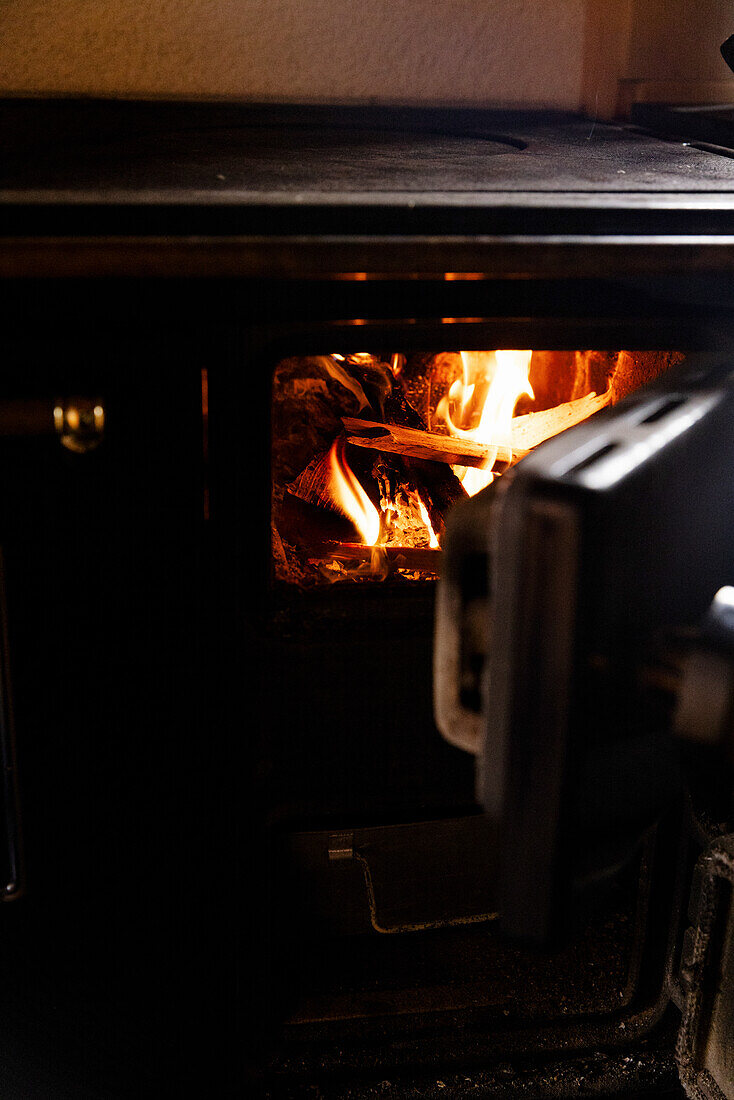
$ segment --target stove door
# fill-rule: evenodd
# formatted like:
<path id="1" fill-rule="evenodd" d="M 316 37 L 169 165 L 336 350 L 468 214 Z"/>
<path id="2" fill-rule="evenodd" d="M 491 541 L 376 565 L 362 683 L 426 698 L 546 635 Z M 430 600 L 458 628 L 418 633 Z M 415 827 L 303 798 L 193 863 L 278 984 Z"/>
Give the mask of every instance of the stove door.
<path id="1" fill-rule="evenodd" d="M 647 689 L 645 671 L 658 640 L 700 621 L 718 588 L 731 582 L 734 536 L 730 518 L 734 507 L 734 445 L 730 429 L 734 400 L 729 364 L 692 356 L 682 370 L 669 372 L 660 382 L 543 444 L 498 483 L 464 505 L 445 541 L 443 591 L 438 597 L 436 715 L 446 738 L 476 752 L 478 801 L 497 823 L 499 836 L 498 906 L 502 927 L 514 937 L 542 941 L 563 932 L 574 893 L 625 864 L 648 829 L 680 808 L 685 784 L 680 747 L 672 735 L 669 704 Z M 477 647 L 465 621 L 474 599 L 464 579 L 477 573 L 472 561 L 483 549 L 486 575 L 485 645 Z M 466 691 L 473 669 L 474 691 Z"/>

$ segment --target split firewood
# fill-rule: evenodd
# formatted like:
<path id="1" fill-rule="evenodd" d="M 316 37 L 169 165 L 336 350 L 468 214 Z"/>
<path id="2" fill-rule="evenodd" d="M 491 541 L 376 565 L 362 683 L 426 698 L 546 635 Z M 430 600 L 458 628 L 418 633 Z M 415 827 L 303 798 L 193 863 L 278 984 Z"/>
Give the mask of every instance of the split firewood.
<path id="1" fill-rule="evenodd" d="M 487 460 L 490 449 L 487 445 L 470 440 L 391 424 L 385 424 L 344 417 L 342 421 L 346 429 L 348 442 L 359 447 L 400 454 L 405 457 L 441 462 L 446 464 L 482 468 Z M 507 462 L 522 456 L 528 449 L 515 451 L 502 446 L 496 460 Z"/>
<path id="2" fill-rule="evenodd" d="M 330 489 L 332 474 L 329 450 L 316 454 L 295 480 L 287 486 L 288 492 L 306 502 L 333 510 L 337 510 Z"/>
<path id="3" fill-rule="evenodd" d="M 513 451 L 529 451 L 547 439 L 581 422 L 610 403 L 612 399 L 612 392 L 608 390 L 602 394 L 591 393 L 581 398 L 544 410 L 513 418 L 511 439 Z"/>
<path id="4" fill-rule="evenodd" d="M 333 468 L 330 449 L 314 455 L 309 463 L 293 481 L 286 486 L 286 493 L 312 505 L 325 509 L 334 514 L 344 515 L 334 495 Z M 373 480 L 371 468 L 375 457 L 367 452 L 355 451 L 348 459 L 348 464 L 376 508 L 379 508 L 379 491 Z"/>
<path id="5" fill-rule="evenodd" d="M 611 392 L 607 391 L 602 395 L 591 394 L 579 399 L 548 409 L 513 418 L 510 441 L 486 443 L 389 424 L 383 424 L 346 417 L 341 418 L 347 432 L 348 442 L 356 446 L 454 465 L 482 468 L 488 460 L 491 451 L 497 448 L 496 462 L 513 462 L 547 439 L 581 422 L 611 402 Z"/>
<path id="6" fill-rule="evenodd" d="M 319 502 L 307 502 L 286 490 L 275 512 L 276 524 L 282 539 L 297 547 L 305 547 L 324 541 L 353 541 L 359 537 L 357 529 L 347 517 L 336 511 L 325 507 Z"/>

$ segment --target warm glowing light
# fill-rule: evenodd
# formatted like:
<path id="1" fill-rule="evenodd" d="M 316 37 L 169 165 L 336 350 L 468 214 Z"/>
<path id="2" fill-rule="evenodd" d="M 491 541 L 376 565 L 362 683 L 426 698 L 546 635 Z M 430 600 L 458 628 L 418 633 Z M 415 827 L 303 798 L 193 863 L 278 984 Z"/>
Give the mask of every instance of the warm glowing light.
<path id="1" fill-rule="evenodd" d="M 512 448 L 512 420 L 515 407 L 521 395 L 534 396 L 529 380 L 529 371 L 532 352 L 528 350 L 499 350 L 492 352 L 461 352 L 463 377 L 454 381 L 447 396 L 440 401 L 436 411 L 437 418 L 445 423 L 452 435 L 487 445 L 488 455 L 482 469 L 454 467 L 468 494 L 472 496 L 491 483 L 494 477 L 492 470 L 501 447 Z"/>
<path id="2" fill-rule="evenodd" d="M 432 549 L 438 549 L 440 544 L 436 536 L 427 510 L 422 500 L 419 499 L 418 502 L 420 514 L 422 518 L 429 535 L 429 547 Z"/>
<path id="3" fill-rule="evenodd" d="M 329 453 L 330 479 L 329 490 L 334 502 L 341 512 L 355 524 L 364 544 L 371 546 L 376 545 L 380 532 L 380 515 L 346 461 L 343 441 L 336 439 Z"/>

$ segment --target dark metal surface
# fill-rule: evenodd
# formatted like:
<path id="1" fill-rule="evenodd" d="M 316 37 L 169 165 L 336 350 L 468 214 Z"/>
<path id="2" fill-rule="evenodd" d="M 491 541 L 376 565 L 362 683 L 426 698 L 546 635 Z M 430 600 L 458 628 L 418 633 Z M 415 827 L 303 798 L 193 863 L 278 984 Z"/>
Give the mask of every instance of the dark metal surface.
<path id="1" fill-rule="evenodd" d="M 724 232 L 732 227 L 721 214 L 734 208 L 734 164 L 726 157 L 571 115 L 504 111 L 358 108 L 138 102 L 4 100 L 0 105 L 0 231 L 4 234 L 193 234 L 220 235 L 310 233 L 356 234 L 613 232 Z"/>
<path id="2" fill-rule="evenodd" d="M 619 127 L 556 112 L 534 114 L 504 111 L 361 108 L 126 102 L 5 100 L 0 113 L 0 131 L 5 152 L 0 177 L 3 190 L 68 192 L 76 196 L 108 198 L 115 193 L 131 198 L 146 191 L 212 198 L 288 192 L 292 195 L 391 192 L 563 191 L 662 192 L 729 190 L 734 179 L 734 166 L 694 149 L 674 146 Z"/>
<path id="3" fill-rule="evenodd" d="M 663 136 L 693 145 L 713 146 L 721 155 L 734 156 L 734 103 L 696 105 L 655 103 L 639 103 L 632 107 L 632 121 L 647 130 Z"/>
<path id="4" fill-rule="evenodd" d="M 267 403 L 272 346 L 334 340 L 334 319 L 372 318 L 377 331 L 393 334 L 399 317 L 425 318 L 423 325 L 399 325 L 406 341 L 429 346 L 442 315 L 469 319 L 440 335 L 446 346 L 532 332 L 558 342 L 587 333 L 586 347 L 620 329 L 648 341 L 699 321 L 699 313 L 657 294 L 657 284 L 600 290 L 601 275 L 722 269 L 731 264 L 734 166 L 728 159 L 560 115 L 537 119 L 509 114 L 231 107 L 224 105 L 13 102 L 2 105 L 1 273 L 8 274 L 281 275 L 301 283 L 163 284 L 124 282 L 13 283 L 0 306 L 15 343 L 4 361 L 22 396 L 29 377 L 67 376 L 72 362 L 119 385 L 125 410 L 152 387 L 163 410 L 184 400 L 197 412 L 199 368 L 210 370 L 213 569 L 198 565 L 198 532 L 170 546 L 163 536 L 190 498 L 198 476 L 178 453 L 184 438 L 199 446 L 195 425 L 132 448 L 129 479 L 105 480 L 104 506 L 120 519 L 101 557 L 112 598 L 89 588 L 89 637 L 55 638 L 39 656 L 73 702 L 56 650 L 82 667 L 87 647 L 103 673 L 94 699 L 126 758 L 97 784 L 92 764 L 112 749 L 68 706 L 67 728 L 86 737 L 78 777 L 64 746 L 26 739 L 26 775 L 40 776 L 29 818 L 49 852 L 35 924 L 15 940 L 17 964 L 0 991 L 11 1019 L 15 986 L 29 991 L 18 1012 L 18 1040 L 3 1061 L 29 1090 L 24 1050 L 36 1070 L 49 1054 L 69 1065 L 67 1094 L 111 1095 L 181 1088 L 197 1045 L 192 1036 L 204 1014 L 220 1028 L 219 1047 L 200 1050 L 221 1096 L 251 1058 L 257 1083 L 267 1058 L 273 1012 L 301 978 L 297 958 L 267 899 L 272 876 L 262 815 L 276 784 L 316 803 L 321 794 L 372 809 L 393 796 L 425 803 L 430 760 L 403 745 L 420 781 L 407 786 L 404 772 L 352 767 L 362 757 L 380 763 L 374 734 L 344 743 L 319 714 L 334 715 L 333 690 L 305 717 L 298 675 L 290 678 L 291 698 L 268 696 L 260 670 L 273 653 L 263 642 L 268 541 L 252 534 L 268 506 Z M 572 1016 L 557 982 L 557 1013 L 522 990 L 527 1020 L 476 1012 L 383 1019 L 294 1040 L 273 1069 L 283 1096 L 322 1088 L 322 1095 L 474 1095 L 607 1093 L 673 1086 L 671 1041 L 655 1046 L 666 996 L 661 986 L 668 922 L 676 908 L 666 867 L 653 880 L 648 915 L 632 933 L 635 977 L 602 1020 Z M 31 595 L 48 618 L 46 592 L 85 570 L 75 539 L 59 551 L 41 537 L 15 547 L 14 566 L 24 580 L 13 605 L 22 626 Z M 64 854 L 71 849 L 67 806 L 91 794 L 93 831 L 79 811 L 82 865 L 93 869 L 77 913 L 59 913 Z M 507 274 L 507 283 L 308 283 L 309 276 L 349 271 L 440 276 L 446 269 Z M 285 744 L 289 775 L 270 769 L 277 712 L 290 706 L 331 752 L 334 769 L 318 771 L 314 740 Z M 37 639 L 22 635 L 19 700 L 40 730 L 56 695 L 33 694 L 39 661 Z M 224 626 L 191 623 L 191 577 L 212 578 Z M 127 684 L 129 662 L 109 671 L 102 639 L 137 657 Z M 169 737 L 187 770 L 159 784 Z M 241 411 L 257 408 L 255 461 L 245 448 Z M 513 276 L 542 273 L 551 279 L 594 276 L 594 284 L 543 285 Z M 39 474 L 52 519 L 69 498 Z M 129 882 L 128 863 L 137 867 L 136 894 L 120 909 L 119 882 Z M 507 1009 L 516 1015 L 517 969 L 506 968 Z M 57 597 L 70 622 L 79 598 L 68 584 Z M 48 912 L 60 920 L 58 936 L 38 955 L 34 939 L 48 940 Z M 113 454 L 118 433 L 111 413 L 109 437 L 91 461 Z M 377 722 L 386 762 L 394 748 L 389 722 Z M 365 338 L 365 325 L 337 329 L 356 349 Z M 19 531 L 26 510 L 45 497 L 18 492 Z M 395 712 L 395 694 L 380 693 L 363 673 L 384 712 Z M 64 1095 L 52 1069 L 36 1093 Z M 71 999 L 66 968 L 88 982 Z M 129 753 L 130 742 L 145 744 L 143 769 Z M 137 1028 L 132 1040 L 118 1018 L 129 1010 Z M 36 985 L 28 981 L 25 957 L 38 958 Z M 110 904 L 90 916 L 85 902 L 101 896 Z M 137 845 L 154 821 L 140 870 Z M 642 258 L 631 249 L 629 234 L 643 236 Z M 81 1013 L 96 1017 L 96 1028 L 76 1026 Z M 107 980 L 109 959 L 121 972 L 116 984 Z M 365 1001 L 381 975 L 366 974 Z M 405 663 L 429 669 L 414 649 Z M 590 235 L 615 236 L 590 250 Z M 589 966 L 584 971 L 594 988 L 603 982 Z M 291 898 L 283 921 L 299 919 Z M 131 816 L 130 836 L 114 831 Z M 147 531 L 152 515 L 164 541 Z M 133 476 L 144 461 L 142 488 Z"/>
<path id="5" fill-rule="evenodd" d="M 484 815 L 469 812 L 466 816 L 335 832 L 327 830 L 291 833 L 287 842 L 294 875 L 300 883 L 301 920 L 331 934 L 375 932 L 390 935 L 489 922 L 496 918 L 495 901 L 492 895 L 496 848 L 494 823 Z M 329 1011 L 335 1019 L 339 1010 L 330 1006 Z M 377 1014 L 373 993 L 371 1010 Z"/>
<path id="6" fill-rule="evenodd" d="M 321 1100 L 444 1100 L 447 1096 L 455 1100 L 504 1100 L 519 1096 L 526 1100 L 548 1100 L 581 1096 L 597 1097 L 601 1100 L 630 1100 L 644 1096 L 682 1100 L 684 1095 L 677 1082 L 672 1059 L 663 1036 L 656 1036 L 645 1048 L 631 1047 L 624 1051 L 612 1053 L 597 1048 L 580 1057 L 556 1058 L 542 1065 L 505 1060 L 488 1069 L 469 1064 L 457 1072 L 454 1068 L 439 1067 L 433 1071 L 407 1073 L 403 1070 L 384 1072 L 377 1064 L 360 1079 L 329 1079 L 317 1072 L 307 1081 L 278 1080 L 269 1085 L 264 1095 L 270 1100 L 300 1100 L 309 1094 Z"/>
<path id="7" fill-rule="evenodd" d="M 734 269 L 734 235 L 671 234 L 655 238 L 620 235 L 598 237 L 592 234 L 576 236 L 389 236 L 325 237 L 311 236 L 212 238 L 82 237 L 0 238 L 0 278 L 71 279 L 93 277 L 107 278 L 272 279 L 285 281 L 352 278 L 444 280 L 447 272 L 455 278 L 560 280 L 640 278 L 650 283 L 658 276 L 676 278 L 681 288 L 687 280 L 712 276 L 729 277 Z M 726 295 L 727 285 L 721 277 L 712 289 L 714 304 Z"/>
<path id="8" fill-rule="evenodd" d="M 692 923 L 685 936 L 680 979 L 685 993 L 683 1020 L 676 1053 L 680 1074 L 688 1095 L 696 1100 L 723 1100 L 734 1096 L 734 923 L 732 907 L 732 885 L 734 881 L 734 836 L 729 835 L 714 842 L 698 860 L 689 916 Z"/>
<path id="9" fill-rule="evenodd" d="M 656 340 L 637 287 L 482 283 L 201 284 L 100 282 L 13 283 L 2 297 L 6 397 L 101 391 L 109 406 L 109 434 L 89 456 L 28 448 L 8 450 L 3 515 L 13 530 L 11 609 L 29 852 L 29 897 L 22 927 L 4 931 L 7 950 L 0 960 L 0 1042 L 5 1076 L 19 1080 L 15 1095 L 103 1097 L 179 1093 L 205 1062 L 211 1094 L 256 1096 L 259 1080 L 242 1082 L 243 1045 L 256 1074 L 265 1073 L 281 1004 L 300 983 L 316 1005 L 311 979 L 326 980 L 308 951 L 290 949 L 290 926 L 303 918 L 297 894 L 273 905 L 263 813 L 271 793 L 340 799 L 339 827 L 365 825 L 363 808 L 423 804 L 456 789 L 446 748 L 416 711 L 399 744 L 390 722 L 403 720 L 403 698 L 351 642 L 361 671 L 337 693 L 330 673 L 323 689 L 301 652 L 317 660 L 328 630 L 346 667 L 348 624 L 358 622 L 369 650 L 375 637 L 345 598 L 343 631 L 324 619 L 321 644 L 281 642 L 279 657 L 294 656 L 291 674 L 259 675 L 275 649 L 263 645 L 269 545 L 254 517 L 267 516 L 270 488 L 267 459 L 270 369 L 277 348 L 384 346 L 480 346 L 515 321 L 526 338 L 547 336 L 546 313 L 560 344 L 603 331 L 613 347 L 620 330 L 643 341 Z M 403 951 L 394 935 L 379 937 L 391 967 L 363 966 L 360 1004 L 395 1003 L 397 978 L 418 1011 L 331 1025 L 315 1025 L 307 1037 L 292 1034 L 274 1065 L 276 1093 L 300 1095 L 316 1083 L 324 1095 L 365 1095 L 388 1079 L 394 1097 L 455 1093 L 476 1083 L 475 1095 L 574 1095 L 582 1079 L 598 1093 L 672 1084 L 671 1042 L 652 1056 L 671 903 L 668 872 L 653 880 L 648 922 L 608 925 L 603 905 L 592 916 L 599 937 L 548 965 L 527 954 L 518 996 L 518 952 L 456 952 L 466 980 L 449 967 L 448 931 L 410 933 L 412 949 Z M 381 613 L 381 644 L 404 622 L 405 656 L 391 666 L 429 710 L 429 616 L 406 615 L 394 597 Z M 212 517 L 205 557 L 198 559 L 200 367 L 209 368 Z M 434 980 L 441 969 L 448 992 L 481 1004 L 470 1011 L 435 1012 L 413 979 Z M 631 947 L 633 982 L 609 982 L 615 928 Z M 577 992 L 593 994 L 593 1018 L 569 1010 L 569 956 L 582 977 Z M 69 908 L 66 895 L 69 852 L 85 873 L 79 903 Z M 323 953 L 338 980 L 343 957 L 359 977 L 357 952 L 343 946 Z M 689 322 L 676 304 L 659 309 L 671 339 Z M 299 740 L 281 736 L 276 717 L 288 709 L 298 719 Z M 437 317 L 495 316 L 489 324 L 441 325 Z M 216 1047 L 197 1041 L 205 1019 L 220 1032 Z M 352 705 L 348 739 L 334 707 Z M 379 319 L 372 325 L 333 325 L 333 317 Z M 354 705 L 364 697 L 372 709 L 355 727 Z M 408 639 L 421 628 L 426 658 Z M 243 410 L 254 410 L 250 433 L 242 433 Z M 377 881 L 378 918 L 387 901 Z M 318 617 L 302 616 L 314 635 Z M 87 470 L 86 493 L 75 482 Z M 394 319 L 424 317 L 411 326 Z"/>

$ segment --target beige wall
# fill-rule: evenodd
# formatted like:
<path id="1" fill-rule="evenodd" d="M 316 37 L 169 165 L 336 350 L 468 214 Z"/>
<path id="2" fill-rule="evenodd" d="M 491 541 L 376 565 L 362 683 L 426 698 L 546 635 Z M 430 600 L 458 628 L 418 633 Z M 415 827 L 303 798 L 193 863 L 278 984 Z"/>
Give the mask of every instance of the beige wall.
<path id="1" fill-rule="evenodd" d="M 719 48 L 722 42 L 734 32 L 734 2 L 730 0 L 634 0 L 635 31 L 630 42 L 629 58 L 626 75 L 631 78 L 654 77 L 658 79 L 685 80 L 695 77 L 700 80 L 726 80 L 729 71 L 720 55 Z"/>
<path id="2" fill-rule="evenodd" d="M 0 89 L 12 91 L 198 95 L 339 100 L 528 103 L 555 106 L 577 106 L 580 90 L 584 0 L 0 0 Z"/>
<path id="3" fill-rule="evenodd" d="M 611 117 L 619 106 L 638 98 L 733 99 L 734 83 L 718 53 L 719 43 L 734 30 L 733 0 L 0 0 L 0 93 L 213 96 L 261 99 L 499 104 L 584 108 L 600 117 Z"/>
<path id="4" fill-rule="evenodd" d="M 628 56 L 620 87 L 620 106 L 639 100 L 678 102 L 721 102 L 734 100 L 734 77 L 720 55 L 720 44 L 734 32 L 734 3 L 730 0 L 634 0 L 633 30 L 630 36 Z"/>

